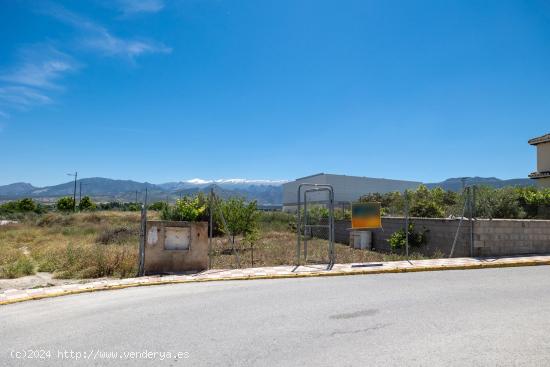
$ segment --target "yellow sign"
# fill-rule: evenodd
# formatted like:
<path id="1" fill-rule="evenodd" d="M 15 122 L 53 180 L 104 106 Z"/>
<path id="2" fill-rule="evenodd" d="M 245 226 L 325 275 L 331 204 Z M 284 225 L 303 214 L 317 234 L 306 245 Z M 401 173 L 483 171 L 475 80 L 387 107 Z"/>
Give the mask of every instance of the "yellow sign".
<path id="1" fill-rule="evenodd" d="M 381 220 L 381 208 L 380 203 L 352 203 L 352 229 L 376 229 L 382 227 Z"/>

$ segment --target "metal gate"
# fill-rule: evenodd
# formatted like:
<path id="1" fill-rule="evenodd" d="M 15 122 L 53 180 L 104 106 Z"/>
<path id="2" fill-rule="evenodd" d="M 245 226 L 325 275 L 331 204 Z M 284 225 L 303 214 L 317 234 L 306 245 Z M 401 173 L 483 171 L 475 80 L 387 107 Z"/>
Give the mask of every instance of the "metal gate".
<path id="1" fill-rule="evenodd" d="M 303 183 L 298 185 L 297 196 L 297 239 L 296 266 L 302 265 L 302 242 L 303 244 L 303 263 L 322 263 L 327 264 L 327 269 L 331 269 L 335 262 L 334 233 L 334 191 L 332 185 L 326 184 Z M 316 259 L 312 262 L 308 257 L 308 241 L 313 240 L 317 241 L 327 239 L 327 247 L 326 258 Z M 327 215 L 315 216 L 311 215 L 313 208 L 321 208 L 329 211 Z M 323 200 L 319 200 L 319 195 L 327 194 L 327 198 Z M 310 197 L 315 194 L 318 200 L 311 202 Z M 302 214 L 302 201 L 303 203 L 303 217 Z"/>

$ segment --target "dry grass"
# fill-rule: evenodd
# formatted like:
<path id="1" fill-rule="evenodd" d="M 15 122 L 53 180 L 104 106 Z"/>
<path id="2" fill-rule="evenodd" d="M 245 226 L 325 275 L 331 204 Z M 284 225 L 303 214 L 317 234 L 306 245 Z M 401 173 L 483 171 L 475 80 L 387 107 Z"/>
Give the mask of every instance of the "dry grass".
<path id="1" fill-rule="evenodd" d="M 55 278 L 77 278 L 122 277 L 135 276 L 137 269 L 140 213 L 134 212 L 105 211 L 101 212 L 70 214 L 49 213 L 39 216 L 29 216 L 19 224 L 0 227 L 0 278 L 13 278 L 33 274 L 37 271 L 53 273 Z M 237 245 L 241 260 L 241 267 L 273 266 L 295 264 L 296 238 L 292 230 L 293 218 L 285 213 L 268 213 L 261 216 L 259 239 L 255 243 L 253 249 L 239 241 Z M 399 255 L 352 249 L 342 244 L 336 244 L 336 258 L 339 263 L 355 263 L 398 260 L 404 259 Z M 214 242 L 214 254 L 212 264 L 214 268 L 236 268 L 236 263 L 226 239 L 218 237 Z M 324 263 L 328 262 L 327 240 L 314 239 L 309 241 L 308 251 L 310 261 Z M 149 212 L 149 219 L 156 219 L 156 212 Z M 411 258 L 422 257 L 414 254 Z"/>
<path id="2" fill-rule="evenodd" d="M 53 272 L 57 278 L 93 278 L 109 276 L 124 277 L 136 275 L 139 228 L 139 213 L 131 212 L 95 212 L 93 213 L 80 213 L 67 215 L 52 213 L 37 217 L 30 217 L 24 220 L 20 224 L 0 227 L 0 278 L 12 278 L 32 274 L 38 271 Z"/>
<path id="3" fill-rule="evenodd" d="M 252 249 L 249 245 L 237 244 L 241 267 L 254 267 L 288 265 L 295 263 L 296 251 L 296 234 L 289 231 L 283 231 L 263 230 L 258 240 Z M 404 256 L 396 254 L 388 254 L 365 250 L 353 249 L 346 245 L 335 243 L 336 257 L 337 263 L 357 263 L 386 261 L 405 260 Z M 213 243 L 213 250 L 215 254 L 212 259 L 212 268 L 236 268 L 236 258 L 230 250 L 231 246 L 225 238 L 217 238 Z M 308 241 L 308 262 L 315 263 L 328 263 L 328 244 L 327 240 L 313 239 Z M 419 254 L 411 254 L 410 259 L 420 259 L 425 257 Z"/>

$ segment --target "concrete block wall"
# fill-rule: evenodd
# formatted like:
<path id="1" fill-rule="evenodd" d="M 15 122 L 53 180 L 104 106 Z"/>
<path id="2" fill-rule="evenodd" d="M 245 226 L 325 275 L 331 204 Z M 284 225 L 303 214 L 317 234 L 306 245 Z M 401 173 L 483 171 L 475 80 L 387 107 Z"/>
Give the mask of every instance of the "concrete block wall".
<path id="1" fill-rule="evenodd" d="M 414 224 L 417 231 L 427 230 L 427 244 L 421 248 L 411 248 L 411 251 L 416 251 L 430 256 L 436 253 L 450 254 L 454 237 L 458 227 L 459 220 L 455 219 L 439 219 L 411 218 L 410 222 Z M 387 240 L 395 232 L 406 227 L 404 218 L 398 217 L 382 217 L 382 229 L 373 231 L 372 242 L 373 248 L 379 251 L 390 252 L 390 246 Z M 463 256 L 469 256 L 470 252 L 470 225 L 468 220 L 464 220 L 461 227 L 455 248 L 454 254 L 458 257 Z M 351 225 L 350 221 L 335 221 L 335 240 L 339 243 L 349 244 L 350 230 Z"/>
<path id="2" fill-rule="evenodd" d="M 513 255 L 550 253 L 550 220 L 510 220 L 506 219 L 490 220 L 481 219 L 475 222 L 475 238 L 474 245 L 477 256 L 485 256 Z"/>
<path id="3" fill-rule="evenodd" d="M 474 239 L 474 256 L 499 256 L 529 254 L 541 254 L 550 253 L 550 220 L 533 220 L 479 219 L 474 221 L 473 229 Z M 459 219 L 445 219 L 411 218 L 410 222 L 414 223 L 417 231 L 427 229 L 427 244 L 419 249 L 414 249 L 410 251 L 418 251 L 426 255 L 430 256 L 438 252 L 444 255 L 450 254 L 452 245 L 459 223 Z M 390 247 L 387 241 L 391 234 L 405 227 L 404 217 L 382 217 L 382 223 L 383 229 L 373 231 L 373 246 L 376 250 L 388 252 Z M 458 237 L 454 253 L 454 257 L 464 257 L 471 256 L 470 239 L 471 228 L 469 220 L 464 219 Z M 347 221 L 335 221 L 335 240 L 339 243 L 349 244 L 351 222 Z"/>

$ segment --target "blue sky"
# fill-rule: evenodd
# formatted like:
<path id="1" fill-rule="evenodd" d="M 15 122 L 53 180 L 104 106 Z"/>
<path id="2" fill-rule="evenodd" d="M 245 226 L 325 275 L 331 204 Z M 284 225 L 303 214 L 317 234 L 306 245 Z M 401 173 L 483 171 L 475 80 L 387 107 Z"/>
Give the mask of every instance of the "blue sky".
<path id="1" fill-rule="evenodd" d="M 525 177 L 535 169 L 535 149 L 527 144 L 527 139 L 550 132 L 550 2 L 541 1 L 372 1 L 152 0 L 24 1 L 0 0 L 0 149 L 1 165 L 0 184 L 22 181 L 44 186 L 70 180 L 65 174 L 77 169 L 82 177 L 100 176 L 158 183 L 193 178 L 235 178 L 290 179 L 319 172 L 416 180 L 428 182 L 461 176 Z"/>

